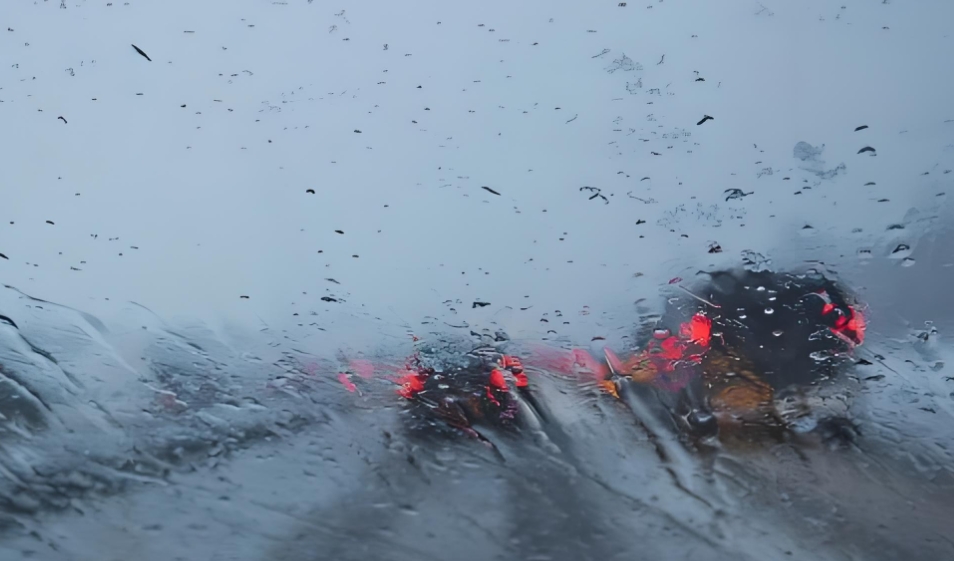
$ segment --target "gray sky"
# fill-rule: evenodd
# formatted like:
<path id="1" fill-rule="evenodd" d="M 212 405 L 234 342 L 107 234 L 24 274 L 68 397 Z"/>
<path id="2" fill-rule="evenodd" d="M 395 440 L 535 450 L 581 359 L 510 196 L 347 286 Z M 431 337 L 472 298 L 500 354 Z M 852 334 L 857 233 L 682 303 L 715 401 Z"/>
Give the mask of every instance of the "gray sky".
<path id="1" fill-rule="evenodd" d="M 874 2 L 749 2 L 521 2 L 415 2 L 196 2 L 173 0 L 165 2 L 40 2 L 11 4 L 0 22 L 0 103 L 3 202 L 0 211 L 0 279 L 34 295 L 96 312 L 104 298 L 137 301 L 162 315 L 292 322 L 314 310 L 323 321 L 365 313 L 398 323 L 436 316 L 452 324 L 499 325 L 514 332 L 589 335 L 630 326 L 633 301 L 655 297 L 668 280 L 713 265 L 738 264 L 742 250 L 759 251 L 782 264 L 849 256 L 841 272 L 863 281 L 864 269 L 853 264 L 860 248 L 881 260 L 899 243 L 887 225 L 939 213 L 954 165 L 954 118 L 949 58 L 954 5 L 944 0 Z M 799 140 L 825 149 L 809 163 L 792 157 Z M 912 247 L 930 223 L 921 221 L 903 232 Z M 738 188 L 753 195 L 726 202 L 724 191 Z M 710 241 L 721 245 L 723 254 L 709 254 Z M 856 153 L 870 144 L 878 156 Z M 624 54 L 630 62 L 609 73 Z M 818 176 L 845 164 L 832 178 Z M 473 310 L 475 299 L 492 305 Z"/>

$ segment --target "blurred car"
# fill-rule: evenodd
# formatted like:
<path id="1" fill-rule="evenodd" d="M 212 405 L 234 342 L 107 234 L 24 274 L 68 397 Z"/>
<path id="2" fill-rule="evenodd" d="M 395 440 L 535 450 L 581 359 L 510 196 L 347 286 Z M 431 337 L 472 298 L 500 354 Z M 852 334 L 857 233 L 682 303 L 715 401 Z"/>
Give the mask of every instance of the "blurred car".
<path id="1" fill-rule="evenodd" d="M 596 383 L 608 393 L 619 398 L 625 387 L 647 399 L 658 401 L 681 429 L 699 436 L 714 436 L 722 429 L 739 426 L 785 429 L 798 426 L 814 428 L 818 423 L 798 425 L 795 418 L 813 414 L 802 407 L 779 408 L 777 402 L 781 397 L 790 402 L 806 389 L 834 380 L 850 361 L 851 352 L 864 341 L 866 325 L 863 313 L 851 294 L 819 271 L 799 273 L 733 270 L 704 273 L 691 287 L 679 286 L 681 291 L 669 299 L 665 313 L 637 348 L 621 357 L 607 347 L 598 359 L 584 349 L 538 351 L 537 362 L 561 372 L 570 372 Z"/>

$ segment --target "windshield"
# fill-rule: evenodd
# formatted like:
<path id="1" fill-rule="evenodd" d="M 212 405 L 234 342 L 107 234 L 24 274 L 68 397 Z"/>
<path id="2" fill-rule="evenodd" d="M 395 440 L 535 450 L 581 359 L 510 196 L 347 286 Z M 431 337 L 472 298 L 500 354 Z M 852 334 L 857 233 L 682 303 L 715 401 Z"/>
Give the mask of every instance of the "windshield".
<path id="1" fill-rule="evenodd" d="M 950 2 L 676 2 L 362 2 L 10 1 L 0 16 L 0 180 L 0 555 L 5 559 L 601 559 L 643 556 L 661 559 L 953 559 L 954 379 L 946 365 L 954 310 L 949 195 L 954 177 Z"/>

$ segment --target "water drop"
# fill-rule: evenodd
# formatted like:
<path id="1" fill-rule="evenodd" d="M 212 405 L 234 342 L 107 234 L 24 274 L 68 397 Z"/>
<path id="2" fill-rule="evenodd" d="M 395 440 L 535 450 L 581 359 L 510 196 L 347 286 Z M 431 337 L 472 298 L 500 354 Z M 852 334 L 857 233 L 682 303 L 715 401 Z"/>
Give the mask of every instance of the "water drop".
<path id="1" fill-rule="evenodd" d="M 817 428 L 818 424 L 817 419 L 807 416 L 798 419 L 790 423 L 790 426 L 795 433 L 807 433 Z"/>
<path id="2" fill-rule="evenodd" d="M 781 330 L 776 330 L 772 332 L 773 336 L 778 337 L 782 336 L 784 332 Z"/>
<path id="3" fill-rule="evenodd" d="M 670 336 L 671 332 L 665 328 L 658 328 L 654 330 L 653 336 L 658 339 L 664 339 Z"/>
<path id="4" fill-rule="evenodd" d="M 757 287 L 756 291 L 761 292 L 763 292 L 767 289 L 763 286 L 758 286 L 760 287 Z"/>
<path id="5" fill-rule="evenodd" d="M 767 315 L 771 315 L 774 313 L 774 309 L 770 307 L 764 310 L 764 313 Z"/>
<path id="6" fill-rule="evenodd" d="M 829 359 L 828 353 L 821 351 L 815 351 L 810 354 L 810 358 L 818 362 L 823 362 Z"/>
<path id="7" fill-rule="evenodd" d="M 914 265 L 915 264 L 915 260 L 914 259 L 909 257 L 904 257 L 906 258 L 902 259 L 901 266 L 906 267 L 910 267 Z"/>

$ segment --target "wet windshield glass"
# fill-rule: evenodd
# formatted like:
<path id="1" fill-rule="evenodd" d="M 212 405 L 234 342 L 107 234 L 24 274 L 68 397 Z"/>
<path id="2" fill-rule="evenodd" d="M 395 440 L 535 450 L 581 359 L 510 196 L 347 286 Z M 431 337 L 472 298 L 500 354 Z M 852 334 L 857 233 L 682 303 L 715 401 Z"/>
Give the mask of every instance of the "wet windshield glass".
<path id="1" fill-rule="evenodd" d="M 584 559 L 953 559 L 954 377 L 946 365 L 954 310 L 950 192 L 954 178 L 952 3 L 944 0 L 857 2 L 487 2 L 139 1 L 11 1 L 0 12 L 0 185 L 0 558 L 53 560 Z"/>

